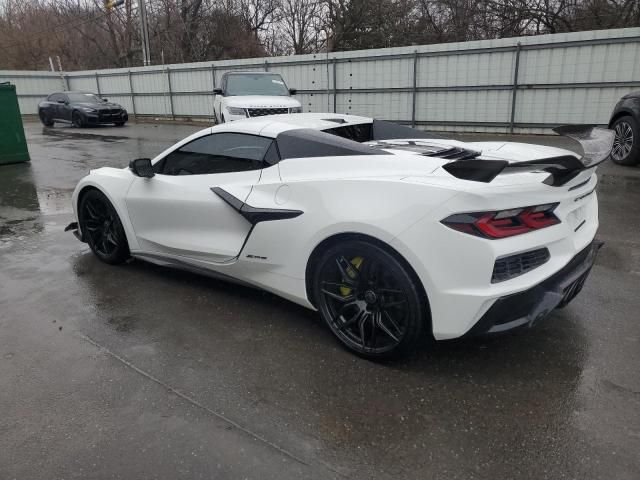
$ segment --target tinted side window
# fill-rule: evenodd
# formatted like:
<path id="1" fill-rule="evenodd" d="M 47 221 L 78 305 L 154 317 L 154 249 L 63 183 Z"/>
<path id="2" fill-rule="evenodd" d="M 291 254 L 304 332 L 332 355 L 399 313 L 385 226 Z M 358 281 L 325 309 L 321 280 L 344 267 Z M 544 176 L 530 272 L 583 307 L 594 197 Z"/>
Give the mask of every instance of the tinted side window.
<path id="1" fill-rule="evenodd" d="M 64 97 L 59 93 L 54 93 L 48 97 L 48 100 L 52 102 L 56 102 L 60 100 L 64 100 Z"/>
<path id="2" fill-rule="evenodd" d="M 206 136 L 195 140 L 166 156 L 159 164 L 158 172 L 167 175 L 189 175 L 226 173 L 253 170 L 263 168 L 265 154 L 274 140 L 267 138 L 251 135 L 232 133 L 221 133 Z"/>

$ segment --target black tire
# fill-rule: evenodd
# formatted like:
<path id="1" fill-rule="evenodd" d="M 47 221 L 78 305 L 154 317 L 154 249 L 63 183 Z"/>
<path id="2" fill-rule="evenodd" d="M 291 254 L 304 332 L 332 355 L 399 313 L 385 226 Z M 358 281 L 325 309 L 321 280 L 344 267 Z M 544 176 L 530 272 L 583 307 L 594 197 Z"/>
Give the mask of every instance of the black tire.
<path id="1" fill-rule="evenodd" d="M 129 256 L 129 250 L 125 232 L 116 210 L 104 194 L 98 190 L 92 189 L 82 196 L 79 206 L 79 216 L 80 228 L 85 240 L 93 252 L 101 261 L 112 265 L 123 263 Z"/>
<path id="2" fill-rule="evenodd" d="M 73 112 L 72 115 L 72 125 L 77 128 L 83 128 L 85 124 L 83 119 L 81 115 L 77 112 Z"/>
<path id="3" fill-rule="evenodd" d="M 39 116 L 40 120 L 44 126 L 48 127 L 52 127 L 54 126 L 54 122 L 48 115 L 45 111 L 41 110 L 40 109 Z"/>
<path id="4" fill-rule="evenodd" d="M 615 138 L 613 148 L 610 156 L 613 162 L 625 166 L 632 166 L 640 163 L 640 131 L 637 123 L 633 117 L 629 116 L 624 116 L 619 118 L 612 124 L 611 128 L 615 133 Z"/>
<path id="5" fill-rule="evenodd" d="M 345 240 L 330 247 L 319 257 L 312 279 L 312 290 L 315 303 L 322 317 L 336 337 L 351 351 L 364 358 L 377 359 L 402 356 L 412 351 L 422 337 L 423 328 L 426 322 L 424 300 L 413 274 L 395 255 L 375 244 L 362 240 Z"/>
<path id="6" fill-rule="evenodd" d="M 116 122 L 115 125 L 117 127 L 121 127 L 126 123 L 124 122 Z"/>

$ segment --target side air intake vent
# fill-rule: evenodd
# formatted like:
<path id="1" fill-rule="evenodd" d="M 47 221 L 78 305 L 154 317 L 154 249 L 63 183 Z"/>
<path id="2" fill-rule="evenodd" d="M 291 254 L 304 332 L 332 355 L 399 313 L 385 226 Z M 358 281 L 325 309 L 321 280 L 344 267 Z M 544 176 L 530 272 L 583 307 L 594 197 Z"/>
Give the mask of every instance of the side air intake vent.
<path id="1" fill-rule="evenodd" d="M 491 283 L 497 283 L 514 278 L 530 271 L 546 263 L 550 259 L 550 254 L 547 248 L 542 248 L 522 253 L 503 257 L 496 260 L 492 276 Z"/>

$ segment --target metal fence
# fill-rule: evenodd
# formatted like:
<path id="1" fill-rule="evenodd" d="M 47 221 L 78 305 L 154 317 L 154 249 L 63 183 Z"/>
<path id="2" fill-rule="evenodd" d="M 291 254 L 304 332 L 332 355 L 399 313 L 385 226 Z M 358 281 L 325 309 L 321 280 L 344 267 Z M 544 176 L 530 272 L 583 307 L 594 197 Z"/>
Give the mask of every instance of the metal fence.
<path id="1" fill-rule="evenodd" d="M 297 56 L 234 60 L 79 72 L 20 72 L 0 71 L 0 81 L 9 80 L 16 84 L 23 114 L 37 113 L 37 102 L 49 93 L 63 89 L 93 91 L 123 105 L 133 116 L 213 119 L 213 89 L 224 72 L 232 70 L 265 70 L 281 73 L 289 86 L 298 89 L 298 97 L 305 111 L 351 113 L 396 121 L 430 129 L 487 132 L 545 133 L 548 128 L 565 123 L 607 124 L 613 106 L 621 96 L 640 87 L 640 28 L 630 28 L 469 42 Z"/>

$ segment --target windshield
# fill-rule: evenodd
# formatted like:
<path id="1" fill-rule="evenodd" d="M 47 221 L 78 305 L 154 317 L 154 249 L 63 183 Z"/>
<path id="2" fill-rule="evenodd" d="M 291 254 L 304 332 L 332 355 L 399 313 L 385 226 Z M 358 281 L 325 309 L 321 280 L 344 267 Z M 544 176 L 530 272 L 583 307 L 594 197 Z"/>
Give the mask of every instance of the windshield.
<path id="1" fill-rule="evenodd" d="M 87 103 L 102 103 L 103 101 L 101 98 L 94 94 L 90 93 L 67 93 L 70 102 Z"/>
<path id="2" fill-rule="evenodd" d="M 227 77 L 226 91 L 226 95 L 231 96 L 255 95 L 288 96 L 289 92 L 281 76 L 277 74 L 232 74 Z"/>

